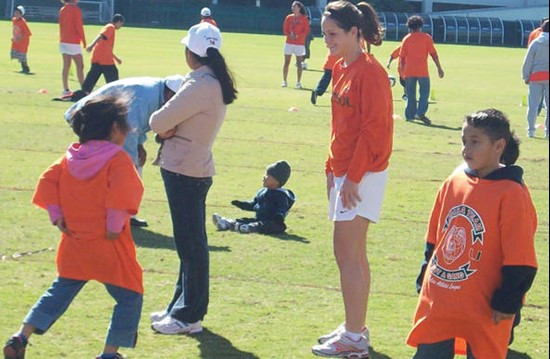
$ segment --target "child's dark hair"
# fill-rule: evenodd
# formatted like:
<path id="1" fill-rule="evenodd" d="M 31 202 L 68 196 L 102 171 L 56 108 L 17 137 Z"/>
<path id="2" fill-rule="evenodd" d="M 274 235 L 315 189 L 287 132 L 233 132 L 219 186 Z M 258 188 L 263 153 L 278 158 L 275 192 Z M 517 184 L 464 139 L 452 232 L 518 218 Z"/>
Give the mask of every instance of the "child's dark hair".
<path id="1" fill-rule="evenodd" d="M 113 125 L 116 123 L 120 131 L 127 133 L 130 129 L 126 119 L 127 111 L 128 98 L 123 92 L 115 96 L 98 96 L 91 99 L 85 103 L 83 107 L 73 113 L 70 121 L 74 132 L 79 138 L 81 144 L 91 140 L 109 140 Z"/>
<path id="2" fill-rule="evenodd" d="M 542 26 L 542 31 L 545 33 L 549 33 L 550 28 L 549 24 L 549 20 L 547 20 L 542 24 L 541 28 Z"/>
<path id="3" fill-rule="evenodd" d="M 224 104 L 231 104 L 237 97 L 238 90 L 235 87 L 235 82 L 232 74 L 227 66 L 224 58 L 217 48 L 211 47 L 207 49 L 207 57 L 201 57 L 186 48 L 186 51 L 189 51 L 200 64 L 205 65 L 211 68 L 221 85 Z"/>
<path id="4" fill-rule="evenodd" d="M 416 15 L 412 15 L 414 16 L 409 17 L 406 24 L 409 29 L 415 31 L 420 29 L 424 25 L 424 21 L 421 16 Z"/>
<path id="5" fill-rule="evenodd" d="M 362 36 L 368 44 L 373 44 L 377 46 L 382 44 L 383 36 L 383 30 L 376 12 L 371 5 L 365 2 L 361 2 L 356 5 L 348 1 L 344 1 L 340 0 L 331 2 L 326 6 L 323 15 L 332 19 L 346 32 L 350 31 L 352 27 L 357 27 L 359 31 L 359 36 Z"/>
<path id="6" fill-rule="evenodd" d="M 465 117 L 465 122 L 470 126 L 481 129 L 493 142 L 502 139 L 506 140 L 506 145 L 500 159 L 501 164 L 510 165 L 515 163 L 519 156 L 520 152 L 519 148 L 520 140 L 510 128 L 510 122 L 506 114 L 496 109 L 485 109 Z"/>
<path id="7" fill-rule="evenodd" d="M 124 24 L 125 20 L 125 19 L 123 15 L 119 14 L 115 14 L 113 17 L 111 22 L 114 23 L 119 22 L 123 22 Z"/>
<path id="8" fill-rule="evenodd" d="M 303 3 L 299 1 L 294 1 L 293 4 L 297 4 L 300 9 L 300 13 L 303 15 L 306 15 L 306 11 L 305 7 Z"/>

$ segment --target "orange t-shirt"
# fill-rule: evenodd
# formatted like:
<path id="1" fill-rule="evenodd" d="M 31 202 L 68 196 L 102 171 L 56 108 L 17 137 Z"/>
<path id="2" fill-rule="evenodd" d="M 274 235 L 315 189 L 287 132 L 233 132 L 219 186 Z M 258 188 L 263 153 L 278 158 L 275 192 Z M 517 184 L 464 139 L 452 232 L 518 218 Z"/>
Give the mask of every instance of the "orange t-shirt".
<path id="1" fill-rule="evenodd" d="M 60 42 L 71 44 L 78 44 L 82 43 L 83 47 L 86 47 L 86 43 L 83 25 L 82 14 L 80 8 L 74 4 L 67 4 L 61 8 L 59 14 L 60 36 Z"/>
<path id="2" fill-rule="evenodd" d="M 505 359 L 513 320 L 502 321 L 497 326 L 492 320 L 491 298 L 500 287 L 502 280 L 501 267 L 506 266 L 537 266 L 534 244 L 534 239 L 537 223 L 536 213 L 527 187 L 511 180 L 490 180 L 471 177 L 461 171 L 446 180 L 439 191 L 432 212 L 426 237 L 428 243 L 434 244 L 434 253 L 426 271 L 414 319 L 414 326 L 407 340 L 408 344 L 415 347 L 419 344 L 433 343 L 459 337 L 469 344 L 476 359 Z"/>
<path id="3" fill-rule="evenodd" d="M 92 51 L 91 62 L 96 63 L 102 65 L 114 65 L 114 61 L 113 52 L 115 37 L 116 28 L 112 23 L 108 23 L 110 24 L 105 25 L 100 33 L 100 38 L 94 47 Z"/>
<path id="4" fill-rule="evenodd" d="M 331 55 L 330 52 L 329 52 L 326 58 L 323 68 L 325 70 L 332 70 L 336 62 L 338 61 L 339 57 Z"/>
<path id="5" fill-rule="evenodd" d="M 407 35 L 402 41 L 400 55 L 400 65 L 402 68 L 403 77 L 429 77 L 427 58 L 429 54 L 434 60 L 438 57 L 432 37 L 428 34 L 421 32 L 414 32 Z"/>
<path id="6" fill-rule="evenodd" d="M 364 53 L 346 68 L 343 64 L 343 59 L 338 60 L 333 69 L 332 78 L 333 83 L 332 94 L 332 127 L 328 159 L 326 163 L 326 172 L 333 172 L 335 176 L 339 177 L 347 174 L 347 178 L 352 181 L 358 183 L 366 172 L 379 172 L 387 169 L 392 150 L 393 134 L 393 105 L 392 94 L 387 73 L 380 63 L 370 54 Z"/>
<path id="7" fill-rule="evenodd" d="M 115 240 L 106 240 L 106 216 L 108 208 L 126 210 L 131 214 L 137 213 L 143 192 L 143 185 L 132 161 L 126 153 L 121 150 L 109 160 L 99 172 L 89 179 L 79 180 L 69 173 L 65 157 L 58 160 L 41 175 L 33 197 L 33 203 L 42 208 L 52 205 L 57 205 L 61 207 L 67 227 L 72 235 L 62 234 L 57 256 L 58 276 L 78 280 L 93 280 L 122 287 L 143 294 L 142 269 L 137 260 L 135 246 L 133 241 L 128 218 L 119 238 Z"/>
<path id="8" fill-rule="evenodd" d="M 401 48 L 401 46 L 399 46 L 390 54 L 391 59 L 396 60 L 397 60 L 397 63 L 398 73 L 400 77 L 404 77 L 403 74 L 403 72 L 401 66 L 399 66 L 399 59 Z"/>
<path id="9" fill-rule="evenodd" d="M 14 17 L 12 20 L 12 41 L 11 50 L 16 51 L 22 53 L 27 53 L 28 48 L 30 39 L 30 37 L 32 34 L 28 27 L 26 20 L 23 17 L 18 20 Z"/>
<path id="10" fill-rule="evenodd" d="M 296 15 L 290 13 L 285 19 L 283 26 L 283 31 L 286 36 L 286 43 L 296 45 L 305 45 L 306 39 L 310 29 L 309 21 L 305 15 L 294 16 Z M 295 39 L 291 38 L 291 33 L 294 33 Z"/>
<path id="11" fill-rule="evenodd" d="M 209 23 L 214 26 L 217 27 L 218 27 L 217 23 L 216 22 L 213 18 L 206 18 L 201 20 L 201 23 L 205 22 Z"/>
<path id="12" fill-rule="evenodd" d="M 540 36 L 540 35 L 543 31 L 541 27 L 539 27 L 531 32 L 528 39 L 527 47 L 529 47 L 532 42 L 538 37 Z"/>

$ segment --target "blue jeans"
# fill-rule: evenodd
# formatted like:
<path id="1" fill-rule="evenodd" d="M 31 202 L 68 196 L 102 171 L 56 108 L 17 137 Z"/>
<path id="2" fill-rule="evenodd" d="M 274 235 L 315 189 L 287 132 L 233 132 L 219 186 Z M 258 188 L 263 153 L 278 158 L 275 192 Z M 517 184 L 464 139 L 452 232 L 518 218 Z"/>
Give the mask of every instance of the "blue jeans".
<path id="1" fill-rule="evenodd" d="M 423 116 L 427 113 L 428 109 L 429 96 L 430 92 L 430 77 L 409 77 L 405 79 L 406 84 L 407 104 L 405 114 L 407 120 L 413 120 L 417 116 Z M 419 91 L 420 97 L 417 104 L 417 92 L 416 87 L 418 81 L 419 87 Z"/>
<path id="2" fill-rule="evenodd" d="M 332 70 L 328 70 L 326 69 L 325 68 L 324 73 L 319 82 L 315 90 L 318 96 L 322 96 L 326 91 L 331 81 L 332 75 Z"/>
<path id="3" fill-rule="evenodd" d="M 120 287 L 108 284 L 104 284 L 107 290 L 117 303 L 114 308 L 105 343 L 113 346 L 134 348 L 137 340 L 137 332 L 140 319 L 143 300 L 142 294 Z M 88 281 L 84 281 L 57 277 L 49 288 L 30 310 L 23 322 L 36 327 L 35 334 L 44 334 L 63 314 L 67 309 L 73 300 Z"/>
<path id="4" fill-rule="evenodd" d="M 416 354 L 414 355 L 412 359 L 453 359 L 455 356 L 454 352 L 455 340 L 453 339 L 440 342 L 431 344 L 420 344 L 418 345 Z M 469 345 L 467 348 L 467 359 L 475 359 L 470 350 Z"/>
<path id="5" fill-rule="evenodd" d="M 548 109 L 549 103 L 549 82 L 547 81 L 539 82 L 531 82 L 529 85 L 529 94 L 527 119 L 528 125 L 528 135 L 535 135 L 536 126 L 536 122 L 539 111 L 540 112 L 539 108 L 542 100 L 545 104 Z M 549 114 L 547 109 L 545 123 L 546 127 L 546 131 L 545 135 L 548 136 L 549 127 Z"/>
<path id="6" fill-rule="evenodd" d="M 208 191 L 212 184 L 212 178 L 195 178 L 171 172 L 161 168 L 161 173 L 164 183 L 170 209 L 173 226 L 173 232 L 176 248 L 180 261 L 180 267 L 173 297 L 167 309 L 172 317 L 183 322 L 192 323 L 202 320 L 206 314 L 209 301 L 209 250 L 205 224 L 206 210 L 205 203 Z"/>

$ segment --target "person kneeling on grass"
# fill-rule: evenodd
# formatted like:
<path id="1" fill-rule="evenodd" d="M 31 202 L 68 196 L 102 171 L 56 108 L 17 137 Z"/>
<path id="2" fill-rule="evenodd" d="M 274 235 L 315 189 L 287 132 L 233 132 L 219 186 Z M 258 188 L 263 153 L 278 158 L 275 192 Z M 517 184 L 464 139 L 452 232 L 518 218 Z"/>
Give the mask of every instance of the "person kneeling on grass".
<path id="1" fill-rule="evenodd" d="M 282 188 L 286 183 L 290 177 L 291 169 L 289 165 L 286 161 L 279 161 L 266 167 L 266 172 L 263 178 L 263 187 L 257 193 L 255 197 L 251 202 L 235 200 L 231 202 L 234 206 L 244 210 L 256 212 L 256 218 L 248 218 L 230 219 L 222 217 L 216 213 L 213 214 L 213 221 L 219 231 L 231 230 L 243 233 L 249 233 L 256 232 L 264 234 L 279 234 L 284 232 L 287 228 L 284 221 L 286 215 L 295 202 L 295 195 L 291 190 Z"/>

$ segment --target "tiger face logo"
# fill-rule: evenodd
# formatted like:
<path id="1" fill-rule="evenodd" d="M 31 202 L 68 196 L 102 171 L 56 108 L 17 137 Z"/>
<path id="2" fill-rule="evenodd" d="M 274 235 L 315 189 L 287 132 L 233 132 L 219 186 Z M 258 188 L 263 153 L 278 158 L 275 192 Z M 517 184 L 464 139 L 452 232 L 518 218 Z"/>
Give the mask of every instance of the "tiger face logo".
<path id="1" fill-rule="evenodd" d="M 460 258 L 465 251 L 467 242 L 467 238 L 466 231 L 463 227 L 459 227 L 453 226 L 448 232 L 445 238 L 443 246 L 443 255 L 445 262 L 449 265 L 456 261 L 459 257 Z"/>

